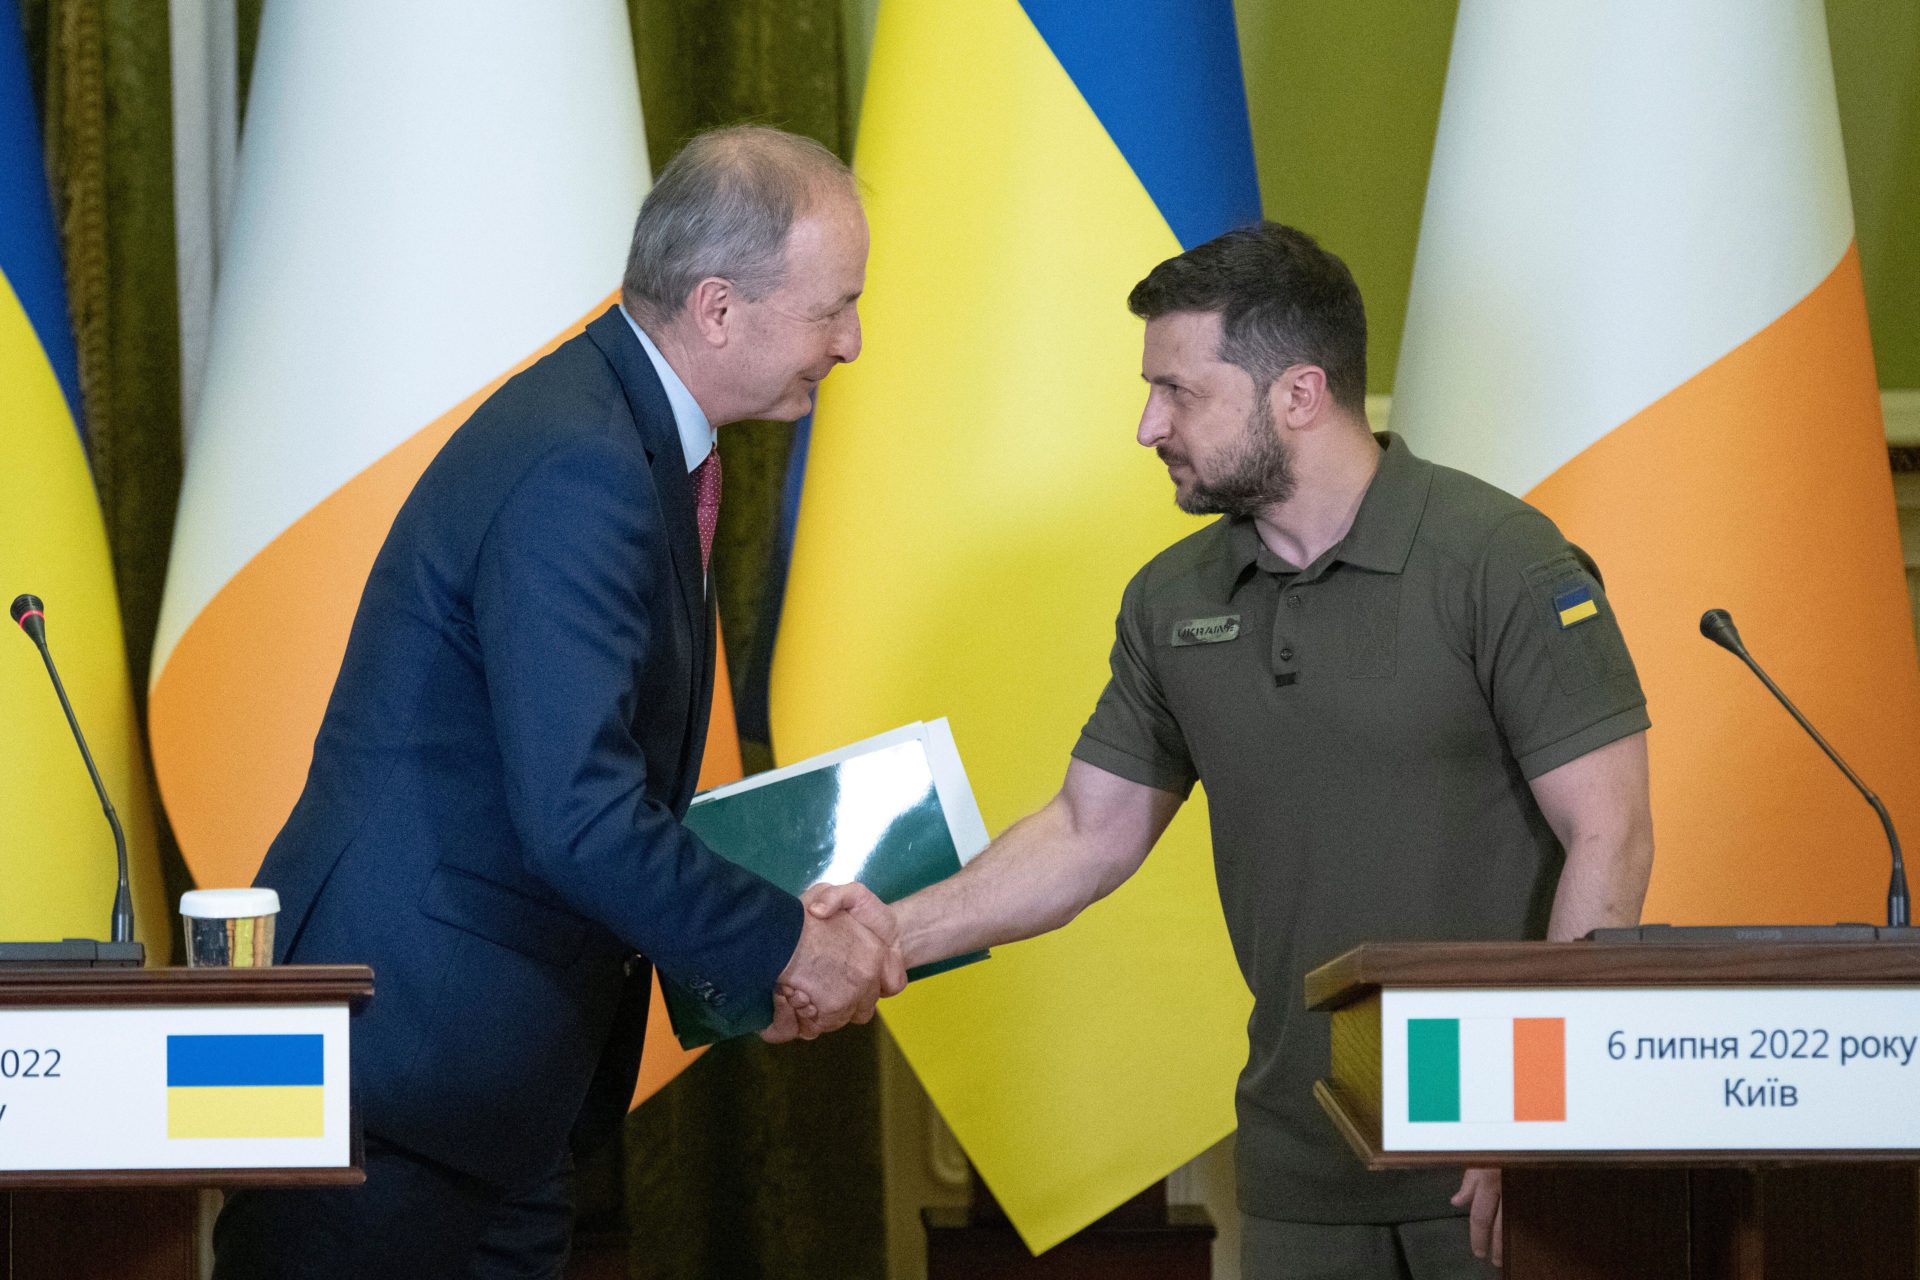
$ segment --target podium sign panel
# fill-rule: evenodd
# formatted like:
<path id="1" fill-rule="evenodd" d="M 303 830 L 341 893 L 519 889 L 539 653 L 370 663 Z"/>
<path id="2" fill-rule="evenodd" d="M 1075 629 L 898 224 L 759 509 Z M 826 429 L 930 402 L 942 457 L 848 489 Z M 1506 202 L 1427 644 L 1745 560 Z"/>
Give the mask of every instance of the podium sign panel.
<path id="1" fill-rule="evenodd" d="M 1920 1150 L 1920 1061 L 1920 987 L 1720 987 L 1659 989 L 1504 988 L 1388 989 L 1381 992 L 1382 1152 Z"/>
<path id="2" fill-rule="evenodd" d="M 364 965 L 151 969 L 45 965 L 0 969 L 0 1280 L 55 1280 L 112 1276 L 132 1280 L 191 1280 L 199 1274 L 197 1235 L 200 1187 L 344 1187 L 363 1183 L 350 1105 L 349 1036 L 353 1011 L 373 995 L 373 974 Z"/>
<path id="3" fill-rule="evenodd" d="M 1307 976 L 1307 1006 L 1329 1014 L 1330 1062 L 1314 1094 L 1360 1160 L 1372 1169 L 1453 1166 L 1502 1168 L 1506 1280 L 1916 1280 L 1920 1271 L 1920 1015 L 1920 944 L 1888 940 L 1826 943 L 1668 942 L 1630 944 L 1495 942 L 1369 944 L 1342 955 Z"/>
<path id="4" fill-rule="evenodd" d="M 0 1008 L 0 1171 L 346 1168 L 350 1167 L 348 1009 L 342 1005 Z"/>

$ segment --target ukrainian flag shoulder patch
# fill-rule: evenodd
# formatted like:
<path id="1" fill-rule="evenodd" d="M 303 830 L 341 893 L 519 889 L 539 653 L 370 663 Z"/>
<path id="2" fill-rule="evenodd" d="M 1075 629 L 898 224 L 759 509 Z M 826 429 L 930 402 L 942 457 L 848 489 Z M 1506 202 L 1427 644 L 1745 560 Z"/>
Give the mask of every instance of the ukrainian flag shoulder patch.
<path id="1" fill-rule="evenodd" d="M 1553 603 L 1560 626 L 1564 630 L 1597 615 L 1598 607 L 1592 587 L 1585 584 L 1578 584 L 1555 593 Z"/>

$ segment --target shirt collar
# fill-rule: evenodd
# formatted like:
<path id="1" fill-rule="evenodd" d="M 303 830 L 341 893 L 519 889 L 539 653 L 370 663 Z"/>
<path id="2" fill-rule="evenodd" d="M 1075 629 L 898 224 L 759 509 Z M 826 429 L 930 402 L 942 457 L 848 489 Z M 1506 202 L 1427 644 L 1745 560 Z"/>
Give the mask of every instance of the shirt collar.
<path id="1" fill-rule="evenodd" d="M 652 340 L 621 304 L 620 312 L 641 344 L 663 386 L 683 448 L 687 470 L 691 474 L 715 448 L 715 432 L 701 407 Z"/>
<path id="2" fill-rule="evenodd" d="M 1338 560 L 1362 569 L 1395 574 L 1403 572 L 1423 516 L 1434 465 L 1416 456 L 1400 438 L 1389 432 L 1375 434 L 1384 451 L 1347 535 L 1308 569 L 1316 578 Z M 1283 567 L 1261 541 L 1252 518 L 1238 517 L 1225 521 L 1217 584 L 1224 598 L 1232 595 L 1254 565 L 1274 571 Z"/>
<path id="3" fill-rule="evenodd" d="M 1389 433 L 1376 433 L 1384 453 L 1347 536 L 1333 549 L 1336 557 L 1365 570 L 1398 574 L 1404 569 L 1424 513 L 1434 465 L 1414 455 L 1401 438 Z"/>

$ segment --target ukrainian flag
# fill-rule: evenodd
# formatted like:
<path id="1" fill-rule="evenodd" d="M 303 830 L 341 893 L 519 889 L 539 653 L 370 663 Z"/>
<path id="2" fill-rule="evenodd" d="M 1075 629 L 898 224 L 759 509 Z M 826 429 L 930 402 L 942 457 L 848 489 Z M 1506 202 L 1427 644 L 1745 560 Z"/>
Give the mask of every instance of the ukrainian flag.
<path id="1" fill-rule="evenodd" d="M 1556 595 L 1553 601 L 1559 623 L 1563 630 L 1598 614 L 1598 608 L 1591 587 L 1580 585 Z"/>
<path id="2" fill-rule="evenodd" d="M 324 1136 L 324 1037 L 317 1034 L 219 1034 L 167 1036 L 168 1137 L 174 1139 L 233 1138 L 319 1138 Z"/>
<path id="3" fill-rule="evenodd" d="M 1126 312 L 1128 290 L 1158 262 L 1261 213 L 1230 0 L 985 0 L 965 5 L 887 2 L 880 9 L 854 167 L 866 184 L 872 233 L 862 359 L 826 383 L 818 406 L 772 689 L 776 747 L 792 760 L 914 720 L 949 715 L 988 823 L 999 829 L 1048 800 L 1105 678 L 1115 612 L 1126 580 L 1152 555 L 1198 526 L 1176 511 L 1162 467 L 1132 440 L 1143 402 L 1140 323 Z M 1226 944 L 1201 804 L 1196 798 L 1134 880 L 1061 933 L 997 950 L 994 960 L 923 982 L 885 1007 L 888 1024 L 917 1074 L 1030 1247 L 1047 1248 L 1230 1132 L 1250 999 Z"/>
<path id="4" fill-rule="evenodd" d="M 109 551 L 82 437 L 78 368 L 19 15 L 9 3 L 0 7 L 0 476 L 5 476 L 5 501 L 0 503 L 0 601 L 30 591 L 46 601 L 49 631 L 67 690 L 128 835 L 137 928 L 154 959 L 164 961 L 170 936 L 153 846 L 152 821 Z M 0 901 L 0 938 L 105 937 L 116 881 L 114 844 L 39 656 L 25 637 L 0 638 L 0 723 L 6 726 L 6 755 L 0 770 L 0 811 L 15 823 L 20 838 Z"/>

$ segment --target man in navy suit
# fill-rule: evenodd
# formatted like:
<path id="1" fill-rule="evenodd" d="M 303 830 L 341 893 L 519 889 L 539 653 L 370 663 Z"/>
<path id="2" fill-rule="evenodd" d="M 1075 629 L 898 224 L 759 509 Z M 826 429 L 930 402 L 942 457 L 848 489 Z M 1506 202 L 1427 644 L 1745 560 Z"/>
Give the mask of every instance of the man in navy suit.
<path id="1" fill-rule="evenodd" d="M 719 489 L 713 427 L 746 418 L 799 418 L 829 370 L 858 356 L 867 231 L 850 173 L 823 147 L 771 129 L 744 127 L 696 138 L 661 174 L 638 218 L 620 305 L 499 390 L 450 439 L 402 507 L 370 574 L 299 802 L 268 854 L 257 881 L 281 893 L 280 961 L 372 964 L 378 993 L 355 1023 L 352 1087 L 366 1137 L 368 1184 L 355 1190 L 249 1191 L 232 1196 L 216 1230 L 216 1276 L 558 1276 L 570 1231 L 569 1150 L 615 1133 L 632 1087 L 645 1027 L 652 965 L 772 1040 L 860 1021 L 905 980 L 884 911 L 813 919 L 792 896 L 719 858 L 681 825 L 702 759 L 714 663 L 713 613 L 705 568 Z M 808 1016 L 800 1028 L 779 992 L 790 991 Z"/>

